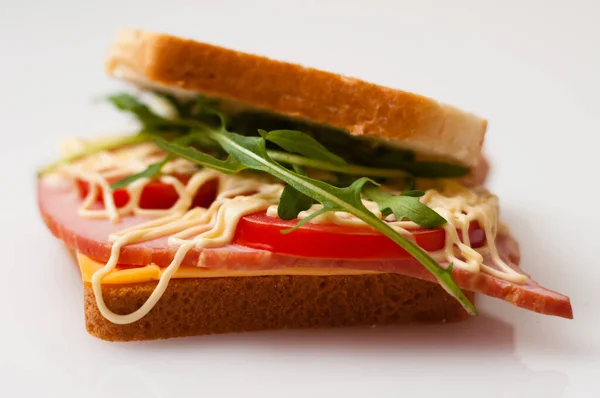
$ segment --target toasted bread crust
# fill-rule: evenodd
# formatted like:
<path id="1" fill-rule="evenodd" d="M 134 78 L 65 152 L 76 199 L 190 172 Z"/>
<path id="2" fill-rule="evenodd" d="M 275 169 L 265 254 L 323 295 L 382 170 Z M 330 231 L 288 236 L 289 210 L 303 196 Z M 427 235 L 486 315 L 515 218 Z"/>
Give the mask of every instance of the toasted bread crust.
<path id="1" fill-rule="evenodd" d="M 108 73 L 143 86 L 157 86 L 175 91 L 194 92 L 239 102 L 248 106 L 339 128 L 353 135 L 392 140 L 401 146 L 426 154 L 471 166 L 477 163 L 486 130 L 486 121 L 474 115 L 421 96 L 318 70 L 163 34 L 134 30 L 122 30 L 110 51 L 107 63 Z"/>
<path id="2" fill-rule="evenodd" d="M 356 276 L 276 276 L 179 279 L 172 280 L 160 301 L 144 318 L 132 324 L 120 325 L 111 323 L 100 314 L 90 284 L 84 283 L 86 325 L 89 333 L 104 340 L 115 341 L 149 340 L 188 336 L 288 328 L 316 328 L 367 325 L 379 325 L 415 322 L 439 322 L 464 320 L 469 317 L 457 301 L 453 299 L 437 284 L 393 274 L 369 274 Z M 139 308 L 155 288 L 156 282 L 131 285 L 103 286 L 103 295 L 108 307 L 118 314 L 130 313 Z M 472 301 L 473 293 L 466 293 Z"/>

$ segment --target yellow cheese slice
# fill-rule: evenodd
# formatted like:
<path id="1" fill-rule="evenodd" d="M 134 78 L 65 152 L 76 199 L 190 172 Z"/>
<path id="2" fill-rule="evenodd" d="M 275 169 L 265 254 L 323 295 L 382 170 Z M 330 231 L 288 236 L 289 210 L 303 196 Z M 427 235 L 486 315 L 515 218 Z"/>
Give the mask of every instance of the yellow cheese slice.
<path id="1" fill-rule="evenodd" d="M 191 267 L 180 267 L 172 278 L 206 278 L 229 277 L 243 277 L 277 275 L 294 275 L 317 276 L 350 275 L 372 274 L 377 272 L 373 271 L 369 271 L 334 268 L 292 268 L 265 270 L 249 271 L 225 270 Z M 102 284 L 129 284 L 158 281 L 166 268 L 162 268 L 155 264 L 150 264 L 143 267 L 127 269 L 115 269 L 105 276 L 102 280 Z M 80 253 L 77 253 L 77 259 L 81 273 L 84 282 L 91 282 L 92 276 L 96 271 L 102 268 L 105 264 L 94 260 Z"/>

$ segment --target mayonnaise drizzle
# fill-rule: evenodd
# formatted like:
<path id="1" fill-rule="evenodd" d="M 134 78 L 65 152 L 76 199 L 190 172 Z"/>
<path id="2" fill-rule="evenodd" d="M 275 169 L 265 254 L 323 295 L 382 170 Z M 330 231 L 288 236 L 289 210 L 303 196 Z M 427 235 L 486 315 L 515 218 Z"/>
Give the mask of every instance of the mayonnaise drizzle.
<path id="1" fill-rule="evenodd" d="M 170 160 L 164 167 L 161 182 L 172 185 L 180 197 L 171 208 L 162 210 L 140 208 L 140 197 L 149 179 L 140 179 L 126 187 L 130 200 L 124 207 L 116 208 L 109 181 L 140 172 L 153 163 L 163 160 L 165 156 L 154 144 L 145 143 L 108 152 L 102 152 L 61 167 L 56 173 L 67 177 L 81 179 L 89 184 L 89 190 L 78 210 L 79 215 L 86 218 L 107 218 L 116 223 L 124 216 L 135 215 L 153 218 L 147 222 L 124 229 L 111 235 L 108 239 L 112 242 L 111 255 L 105 266 L 93 274 L 91 283 L 99 310 L 106 319 L 117 324 L 132 323 L 142 318 L 153 308 L 164 293 L 170 280 L 191 248 L 222 247 L 232 242 L 239 218 L 266 209 L 269 216 L 277 217 L 277 204 L 283 188 L 282 184 L 267 183 L 251 175 L 226 175 L 210 169 L 197 169 L 192 163 L 182 159 Z M 483 189 L 469 190 L 454 182 L 445 182 L 442 193 L 430 188 L 420 200 L 437 212 L 448 221 L 445 225 L 446 241 L 443 249 L 430 255 L 438 261 L 447 261 L 469 272 L 484 272 L 512 282 L 523 283 L 527 278 L 513 269 L 500 258 L 495 242 L 498 231 L 498 199 Z M 107 307 L 102 296 L 102 279 L 117 267 L 121 249 L 126 245 L 148 241 L 168 235 L 168 244 L 178 248 L 173 260 L 162 275 L 155 289 L 145 303 L 135 312 L 125 315 L 116 314 Z M 344 212 L 328 212 L 313 219 L 312 223 L 333 223 L 350 227 L 367 226 L 361 219 Z M 217 197 L 208 208 L 190 208 L 194 197 L 200 188 L 210 180 L 218 180 Z M 476 249 L 470 247 L 468 230 L 470 223 L 478 221 L 486 236 L 486 246 Z M 393 215 L 384 218 L 396 231 L 408 235 L 417 225 L 408 221 L 397 221 Z M 363 200 L 363 204 L 379 218 L 383 217 L 375 202 Z M 299 218 L 304 218 L 321 209 L 323 205 L 313 205 L 310 209 L 299 214 Z M 69 150 L 81 150 L 85 143 L 79 140 L 65 147 Z M 185 183 L 170 174 L 188 174 L 192 177 Z M 483 253 L 489 254 L 493 266 L 483 264 Z M 102 196 L 105 208 L 98 208 L 96 201 L 99 192 Z M 457 229 L 465 239 L 461 242 Z"/>
<path id="2" fill-rule="evenodd" d="M 436 190 L 432 189 L 427 190 L 421 201 L 449 221 L 443 226 L 447 236 L 443 250 L 445 260 L 472 273 L 483 271 L 491 275 L 516 283 L 524 283 L 528 277 L 514 270 L 500 258 L 495 242 L 498 232 L 498 217 L 499 209 L 497 197 L 491 194 L 484 189 L 470 190 L 455 182 L 449 180 L 443 182 L 443 194 Z M 312 223 L 333 223 L 339 225 L 353 227 L 364 227 L 368 225 L 353 215 L 343 212 L 328 212 L 313 218 Z M 469 238 L 469 226 L 476 220 L 485 233 L 486 243 L 485 248 L 471 248 Z M 408 221 L 398 221 L 391 215 L 385 218 L 389 225 L 397 231 L 404 234 L 410 234 L 410 230 L 419 227 L 415 223 Z M 381 220 L 382 216 L 376 203 L 368 200 L 362 200 L 363 204 Z M 305 218 L 313 213 L 322 209 L 323 205 L 317 204 L 299 214 L 300 219 Z M 488 252 L 495 268 L 483 263 L 483 251 Z M 272 205 L 267 211 L 267 215 L 277 217 L 277 205 Z M 457 230 L 460 230 L 465 240 L 461 241 Z"/>
<path id="3" fill-rule="evenodd" d="M 183 213 L 177 212 L 141 225 L 135 226 L 112 235 L 109 238 L 113 243 L 109 260 L 106 265 L 92 275 L 92 286 L 98 307 L 103 316 L 112 322 L 118 324 L 125 324 L 135 322 L 147 314 L 156 304 L 164 292 L 171 277 L 175 274 L 188 251 L 193 248 L 221 247 L 231 242 L 238 222 L 245 215 L 264 210 L 280 197 L 282 186 L 278 184 L 263 184 L 256 193 L 249 196 L 238 196 L 237 191 L 241 186 L 222 191 L 208 209 L 195 208 Z M 102 296 L 101 282 L 103 277 L 115 269 L 121 248 L 128 244 L 142 242 L 155 239 L 164 236 L 170 236 L 168 241 L 171 246 L 179 246 L 173 260 L 161 277 L 155 289 L 145 303 L 135 312 L 125 315 L 116 314 L 107 307 Z M 250 188 L 246 178 L 245 188 Z"/>

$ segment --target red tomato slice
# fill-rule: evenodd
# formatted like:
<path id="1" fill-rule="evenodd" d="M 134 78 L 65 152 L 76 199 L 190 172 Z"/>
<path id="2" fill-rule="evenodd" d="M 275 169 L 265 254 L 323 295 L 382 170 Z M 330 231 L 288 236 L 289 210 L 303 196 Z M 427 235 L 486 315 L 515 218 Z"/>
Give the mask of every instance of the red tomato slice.
<path id="1" fill-rule="evenodd" d="M 275 217 L 270 217 L 263 213 L 256 213 L 242 218 L 238 224 L 233 242 L 250 248 L 267 250 L 276 253 L 303 257 L 349 259 L 394 259 L 411 257 L 407 252 L 381 233 L 370 228 L 347 227 L 333 224 L 316 224 L 308 223 L 288 234 L 282 234 L 281 230 L 292 228 L 298 220 L 285 221 Z M 446 234 L 442 228 L 430 229 L 419 228 L 414 230 L 412 237 L 417 244 L 426 251 L 440 250 L 444 247 Z M 472 247 L 479 247 L 485 243 L 485 233 L 476 222 L 469 227 L 469 235 Z"/>
<path id="2" fill-rule="evenodd" d="M 154 179 L 146 185 L 143 190 L 140 199 L 140 208 L 147 209 L 167 209 L 173 206 L 180 197 L 173 186 Z M 207 182 L 198 190 L 193 200 L 192 207 L 208 207 L 214 200 L 216 196 L 218 180 L 214 179 Z M 120 208 L 126 205 L 129 201 L 129 193 L 124 189 L 117 189 L 113 191 L 113 197 L 116 207 Z M 82 180 L 77 180 L 77 186 L 81 197 L 85 197 L 89 191 L 89 183 Z M 185 184 L 190 179 L 190 175 L 177 175 L 176 177 Z M 103 201 L 102 195 L 99 193 L 95 200 L 102 205 Z"/>

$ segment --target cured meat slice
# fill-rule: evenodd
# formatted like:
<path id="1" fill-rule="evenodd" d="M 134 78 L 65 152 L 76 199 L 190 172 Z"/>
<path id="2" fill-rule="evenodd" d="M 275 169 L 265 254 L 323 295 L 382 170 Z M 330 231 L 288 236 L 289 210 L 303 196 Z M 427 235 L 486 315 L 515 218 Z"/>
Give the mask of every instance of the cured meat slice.
<path id="1" fill-rule="evenodd" d="M 147 218 L 136 216 L 124 217 L 121 222 L 117 223 L 102 219 L 86 219 L 78 216 L 77 209 L 81 202 L 79 195 L 73 184 L 68 181 L 47 181 L 41 178 L 38 184 L 38 199 L 40 210 L 47 225 L 54 235 L 63 241 L 68 247 L 96 260 L 105 261 L 110 257 L 110 248 L 109 235 L 129 227 L 148 221 Z M 182 266 L 199 266 L 218 269 L 253 270 L 298 267 L 319 267 L 353 269 L 395 273 L 435 282 L 435 277 L 413 258 L 385 260 L 342 260 L 299 257 L 278 254 L 263 250 L 252 249 L 236 245 L 228 245 L 223 247 L 206 249 L 191 249 L 182 262 Z M 504 300 L 519 307 L 544 314 L 572 318 L 572 308 L 568 297 L 542 287 L 529 277 L 524 284 L 513 283 L 482 272 L 474 273 L 455 267 L 453 271 L 453 278 L 462 289 L 481 293 Z M 143 265 L 154 263 L 160 266 L 167 266 L 172 260 L 177 248 L 168 245 L 166 237 L 144 242 L 128 245 L 121 250 L 119 262 L 124 264 Z M 496 242 L 501 257 L 515 269 L 524 274 L 518 267 L 519 257 L 517 244 L 508 236 L 500 236 Z"/>

